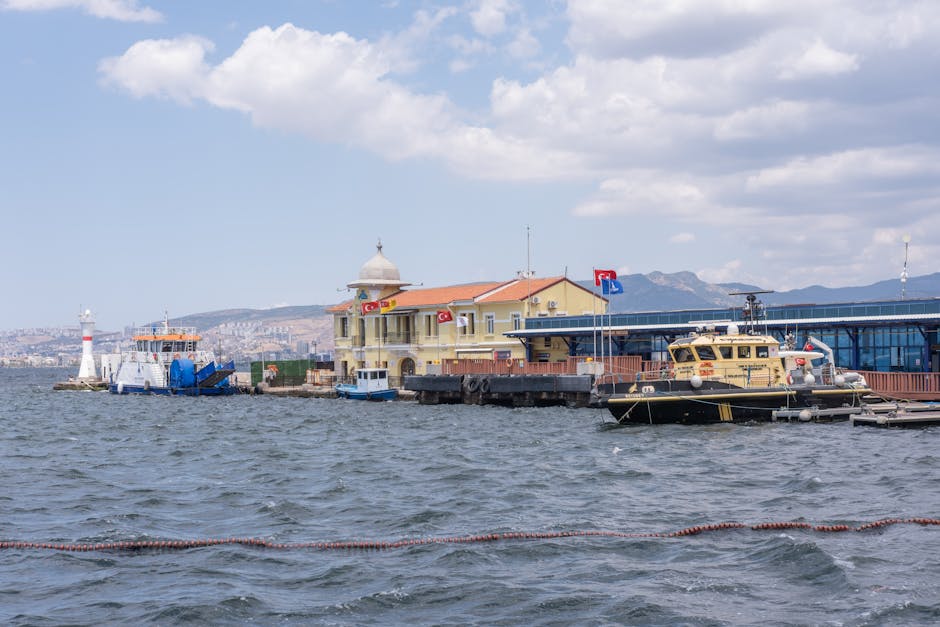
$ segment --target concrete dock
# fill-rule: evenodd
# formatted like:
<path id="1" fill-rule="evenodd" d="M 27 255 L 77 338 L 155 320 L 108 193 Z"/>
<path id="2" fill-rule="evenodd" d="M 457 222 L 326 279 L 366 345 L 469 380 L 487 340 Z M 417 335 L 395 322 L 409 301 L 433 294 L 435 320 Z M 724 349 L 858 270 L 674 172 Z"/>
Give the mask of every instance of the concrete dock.
<path id="1" fill-rule="evenodd" d="M 862 412 L 850 418 L 851 424 L 855 426 L 869 426 L 887 428 L 918 428 L 940 425 L 940 404 L 931 403 L 896 402 L 865 405 Z"/>
<path id="2" fill-rule="evenodd" d="M 587 407 L 592 405 L 593 376 L 589 375 L 522 375 L 518 376 L 484 375 L 418 375 L 404 377 L 403 389 L 416 393 L 417 402 L 424 404 L 462 404 L 495 405 L 512 407 L 549 406 Z"/>

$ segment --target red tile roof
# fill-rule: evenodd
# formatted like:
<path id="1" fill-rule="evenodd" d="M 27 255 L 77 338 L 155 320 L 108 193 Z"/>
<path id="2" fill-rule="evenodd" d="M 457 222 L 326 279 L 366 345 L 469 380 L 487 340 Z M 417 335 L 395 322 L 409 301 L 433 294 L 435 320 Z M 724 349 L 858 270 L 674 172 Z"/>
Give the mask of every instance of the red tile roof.
<path id="1" fill-rule="evenodd" d="M 533 279 L 517 279 L 501 282 L 485 282 L 433 288 L 404 290 L 386 297 L 387 300 L 395 300 L 397 308 L 406 307 L 410 308 L 437 305 L 446 305 L 458 301 L 471 301 L 493 303 L 525 300 L 527 296 L 535 294 L 568 279 L 564 276 Z M 352 299 L 327 308 L 328 313 L 341 313 L 358 302 Z M 574 286 L 580 288 L 576 283 L 572 282 Z"/>

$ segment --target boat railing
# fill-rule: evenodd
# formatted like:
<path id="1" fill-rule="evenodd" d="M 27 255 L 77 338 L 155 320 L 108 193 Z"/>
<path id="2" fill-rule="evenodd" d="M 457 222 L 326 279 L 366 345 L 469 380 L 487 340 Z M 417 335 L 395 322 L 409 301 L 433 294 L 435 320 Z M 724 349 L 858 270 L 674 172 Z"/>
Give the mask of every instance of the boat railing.
<path id="1" fill-rule="evenodd" d="M 137 327 L 133 333 L 135 336 L 168 335 L 196 335 L 196 327 L 169 326 L 159 325 L 150 325 L 145 327 Z"/>
<path id="2" fill-rule="evenodd" d="M 722 381 L 742 388 L 765 387 L 781 383 L 779 371 L 769 366 L 743 366 L 739 364 L 724 366 L 716 366 L 705 368 L 698 375 L 703 382 L 710 381 Z M 675 370 L 671 367 L 655 370 L 648 370 L 637 373 L 636 379 L 638 383 L 673 380 L 676 378 Z"/>

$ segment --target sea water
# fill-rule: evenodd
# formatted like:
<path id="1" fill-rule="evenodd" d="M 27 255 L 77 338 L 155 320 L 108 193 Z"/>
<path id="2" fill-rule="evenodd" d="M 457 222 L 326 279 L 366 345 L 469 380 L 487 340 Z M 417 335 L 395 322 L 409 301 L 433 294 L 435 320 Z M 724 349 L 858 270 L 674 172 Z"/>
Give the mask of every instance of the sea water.
<path id="1" fill-rule="evenodd" d="M 293 625 L 606 625 L 610 624 L 699 625 L 905 625 L 940 621 L 940 527 L 900 524 L 857 532 L 729 529 L 678 537 L 655 537 L 692 526 L 732 521 L 751 525 L 781 520 L 856 526 L 888 517 L 940 516 L 940 428 L 913 430 L 854 428 L 847 423 L 616 427 L 605 412 L 591 409 L 424 406 L 415 403 L 239 396 L 224 398 L 169 398 L 52 391 L 68 371 L 3 369 L 0 374 L 0 542 L 83 544 L 248 537 L 279 543 L 336 542 L 458 538 L 522 532 L 548 536 L 374 549 L 276 548 L 235 544 L 197 548 L 76 551 L 0 548 L 0 623 L 16 625 L 182 623 Z M 559 531 L 604 531 L 645 534 L 641 537 L 557 537 Z"/>

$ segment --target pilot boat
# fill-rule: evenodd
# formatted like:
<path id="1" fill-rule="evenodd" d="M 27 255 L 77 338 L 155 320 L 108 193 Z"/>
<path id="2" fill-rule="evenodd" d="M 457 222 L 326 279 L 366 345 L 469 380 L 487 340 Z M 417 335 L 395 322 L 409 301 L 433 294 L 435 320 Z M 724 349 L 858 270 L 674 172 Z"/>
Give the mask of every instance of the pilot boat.
<path id="1" fill-rule="evenodd" d="M 397 398 L 398 390 L 389 387 L 388 370 L 384 368 L 364 368 L 356 370 L 356 384 L 336 384 L 335 389 L 338 397 L 358 400 L 392 400 Z"/>
<path id="2" fill-rule="evenodd" d="M 825 418 L 848 417 L 854 411 L 861 411 L 861 399 L 871 391 L 862 375 L 834 367 L 831 348 L 811 337 L 801 351 L 789 346 L 782 347 L 774 336 L 740 332 L 737 324 L 729 323 L 724 334 L 711 327 L 672 342 L 668 348 L 672 361 L 669 367 L 660 371 L 638 373 L 636 382 L 620 393 L 623 384 L 600 386 L 601 401 L 620 423 L 692 423 L 768 421 L 780 418 L 807 420 Z M 822 363 L 814 367 L 814 360 Z"/>
<path id="3" fill-rule="evenodd" d="M 110 375 L 109 392 L 116 394 L 150 394 L 200 396 L 213 396 L 234 394 L 239 389 L 230 383 L 229 378 L 235 371 L 234 360 L 222 365 L 216 362 L 214 354 L 197 346 L 201 338 L 194 327 L 171 327 L 165 318 L 163 325 L 137 328 L 133 337 L 134 348 L 120 354 L 120 362 Z"/>

